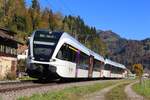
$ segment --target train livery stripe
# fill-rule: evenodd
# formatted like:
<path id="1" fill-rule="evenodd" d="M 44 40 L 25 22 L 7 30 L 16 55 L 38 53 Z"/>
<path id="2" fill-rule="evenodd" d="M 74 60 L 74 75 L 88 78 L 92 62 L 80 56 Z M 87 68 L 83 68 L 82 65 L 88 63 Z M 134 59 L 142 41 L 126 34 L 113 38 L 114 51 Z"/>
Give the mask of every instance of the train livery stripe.
<path id="1" fill-rule="evenodd" d="M 76 52 L 78 51 L 78 50 L 70 46 L 68 47 Z"/>
<path id="2" fill-rule="evenodd" d="M 34 41 L 34 44 L 38 44 L 47 45 L 52 45 L 52 46 L 56 44 L 52 42 L 44 42 L 38 41 Z"/>

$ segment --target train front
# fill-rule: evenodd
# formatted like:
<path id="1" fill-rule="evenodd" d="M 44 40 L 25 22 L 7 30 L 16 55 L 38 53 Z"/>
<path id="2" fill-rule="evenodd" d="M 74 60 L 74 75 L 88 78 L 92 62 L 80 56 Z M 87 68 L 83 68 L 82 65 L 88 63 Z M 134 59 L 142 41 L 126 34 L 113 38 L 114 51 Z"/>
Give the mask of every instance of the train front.
<path id="1" fill-rule="evenodd" d="M 33 33 L 30 38 L 29 43 L 27 65 L 27 72 L 30 77 L 41 79 L 53 79 L 58 78 L 58 75 L 56 73 L 56 67 L 49 64 L 49 62 L 51 62 L 54 60 L 52 59 L 51 59 L 55 49 L 62 34 L 61 32 L 51 32 L 47 30 L 38 30 L 34 32 Z"/>

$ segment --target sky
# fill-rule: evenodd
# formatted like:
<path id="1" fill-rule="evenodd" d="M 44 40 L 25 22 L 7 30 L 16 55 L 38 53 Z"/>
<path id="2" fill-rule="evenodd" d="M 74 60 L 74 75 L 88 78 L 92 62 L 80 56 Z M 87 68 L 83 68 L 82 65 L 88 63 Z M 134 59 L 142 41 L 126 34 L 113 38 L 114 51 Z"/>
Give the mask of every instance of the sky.
<path id="1" fill-rule="evenodd" d="M 42 9 L 43 8 L 48 7 L 52 9 L 55 12 L 60 12 L 64 15 L 68 15 L 70 14 L 76 16 L 78 16 L 79 15 L 85 22 L 87 24 L 90 26 L 94 26 L 98 29 L 103 30 L 111 30 L 114 32 L 115 32 L 121 36 L 121 37 L 129 39 L 140 40 L 150 37 L 150 0 L 39 0 Z M 31 5 L 31 0 L 26 0 L 26 2 L 27 6 Z"/>

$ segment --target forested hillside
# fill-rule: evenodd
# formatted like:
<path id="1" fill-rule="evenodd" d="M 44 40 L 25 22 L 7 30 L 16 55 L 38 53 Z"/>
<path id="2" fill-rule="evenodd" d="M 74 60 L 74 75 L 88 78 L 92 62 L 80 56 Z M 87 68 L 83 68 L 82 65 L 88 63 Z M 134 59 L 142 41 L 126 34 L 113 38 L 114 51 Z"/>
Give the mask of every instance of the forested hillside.
<path id="1" fill-rule="evenodd" d="M 103 40 L 101 41 L 104 41 L 107 46 L 109 51 L 107 52 L 109 52 L 108 57 L 109 58 L 116 61 L 120 62 L 124 64 L 130 69 L 132 70 L 132 65 L 136 63 L 140 63 L 144 65 L 144 67 L 150 69 L 150 38 L 148 38 L 144 40 L 139 41 L 137 40 L 129 40 L 122 38 L 115 33 L 111 31 L 99 31 L 98 34 L 99 34 L 101 39 Z"/>
<path id="2" fill-rule="evenodd" d="M 77 39 L 84 44 L 89 48 L 100 54 L 105 55 L 106 53 L 106 47 L 104 43 L 100 40 L 98 35 L 96 33 L 96 28 L 94 27 L 89 26 L 84 23 L 84 20 L 81 19 L 80 16 L 74 16 L 68 15 L 70 16 L 64 16 L 59 12 L 53 12 L 53 10 L 49 8 L 41 9 L 38 0 L 32 0 L 32 4 L 28 7 L 26 5 L 25 0 L 0 0 L 0 27 L 2 28 L 6 28 L 18 33 L 17 35 L 19 40 L 25 43 L 25 38 L 26 38 L 30 35 L 33 30 L 38 29 L 48 29 L 54 31 L 65 31 L 69 33 Z"/>

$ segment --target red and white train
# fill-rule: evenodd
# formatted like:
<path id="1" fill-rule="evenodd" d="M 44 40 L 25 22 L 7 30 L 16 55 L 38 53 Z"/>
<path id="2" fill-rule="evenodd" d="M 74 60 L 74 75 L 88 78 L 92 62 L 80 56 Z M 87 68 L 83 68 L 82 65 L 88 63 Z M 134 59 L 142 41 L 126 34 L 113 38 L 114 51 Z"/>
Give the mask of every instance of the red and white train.
<path id="1" fill-rule="evenodd" d="M 29 42 L 29 46 L 27 64 L 27 73 L 32 77 L 42 79 L 51 78 L 49 79 L 64 78 L 124 78 L 127 73 L 126 71 L 126 67 L 123 65 L 112 61 L 108 59 L 104 59 L 103 57 L 87 48 L 71 36 L 68 34 L 64 32 L 51 32 L 47 30 L 37 30 L 35 31 L 34 31 L 30 38 Z"/>

